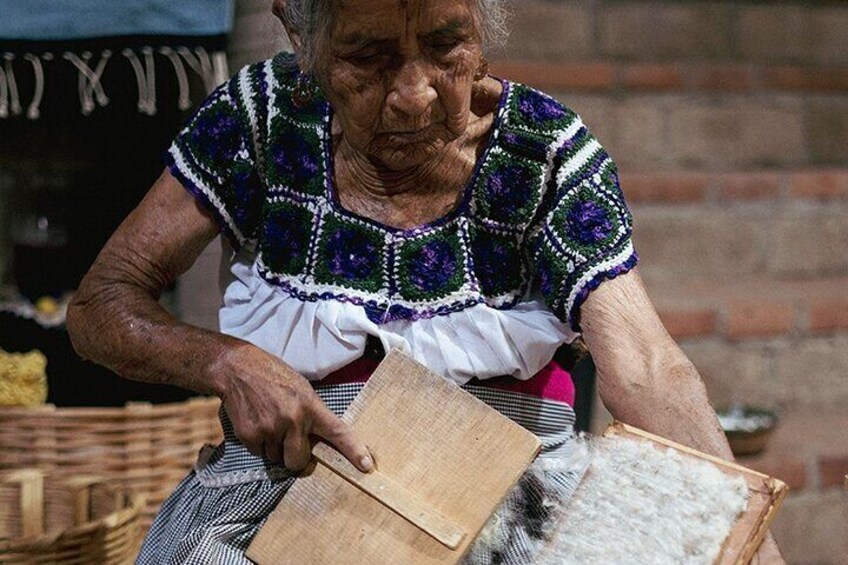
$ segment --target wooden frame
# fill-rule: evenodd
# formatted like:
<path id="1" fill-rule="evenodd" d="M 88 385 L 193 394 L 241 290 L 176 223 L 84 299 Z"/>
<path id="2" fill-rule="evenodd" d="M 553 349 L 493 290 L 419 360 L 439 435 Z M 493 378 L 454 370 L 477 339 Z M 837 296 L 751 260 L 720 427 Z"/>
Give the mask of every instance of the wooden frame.
<path id="1" fill-rule="evenodd" d="M 750 496 L 746 509 L 738 518 L 722 546 L 722 550 L 716 561 L 716 565 L 747 565 L 754 556 L 788 491 L 786 484 L 779 480 L 728 461 L 698 451 L 620 422 L 613 422 L 604 433 L 603 437 L 619 437 L 651 442 L 658 445 L 674 449 L 684 455 L 710 462 L 722 471 L 730 475 L 742 477 L 748 485 Z"/>

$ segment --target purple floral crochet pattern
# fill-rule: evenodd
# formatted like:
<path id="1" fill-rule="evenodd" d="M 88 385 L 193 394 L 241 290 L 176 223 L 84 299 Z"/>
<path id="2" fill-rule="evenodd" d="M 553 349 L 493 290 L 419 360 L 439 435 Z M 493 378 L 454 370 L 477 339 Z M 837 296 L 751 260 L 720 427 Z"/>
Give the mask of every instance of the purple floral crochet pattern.
<path id="1" fill-rule="evenodd" d="M 434 240 L 421 247 L 419 254 L 419 258 L 409 266 L 409 275 L 411 284 L 423 291 L 429 293 L 441 289 L 455 274 L 457 270 L 456 258 L 453 250 L 447 242 L 440 240 Z"/>
<path id="2" fill-rule="evenodd" d="M 538 292 L 561 319 L 578 330 L 579 304 L 600 281 L 627 271 L 636 261 L 630 238 L 632 221 L 620 191 L 615 164 L 574 114 L 552 98 L 522 85 L 503 82 L 504 90 L 488 141 L 456 209 L 425 226 L 402 231 L 345 210 L 336 198 L 332 184 L 331 109 L 319 93 L 307 106 L 290 103 L 297 71 L 290 61 L 278 58 L 245 68 L 203 105 L 169 149 L 169 166 L 183 183 L 213 213 L 236 247 L 255 240 L 258 271 L 265 280 L 298 301 L 332 300 L 359 305 L 376 324 L 444 315 L 481 304 L 506 310 Z"/>
<path id="3" fill-rule="evenodd" d="M 569 238 L 583 245 L 593 245 L 607 238 L 610 234 L 614 226 L 610 218 L 609 212 L 604 206 L 593 200 L 578 200 L 567 214 L 566 228 Z"/>

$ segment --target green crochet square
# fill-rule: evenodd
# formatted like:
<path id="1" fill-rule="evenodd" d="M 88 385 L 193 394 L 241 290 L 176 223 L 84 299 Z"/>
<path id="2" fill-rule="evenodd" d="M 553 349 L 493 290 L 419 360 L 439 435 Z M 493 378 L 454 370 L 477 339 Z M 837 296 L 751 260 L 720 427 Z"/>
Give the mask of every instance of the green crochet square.
<path id="1" fill-rule="evenodd" d="M 543 178 L 542 164 L 529 159 L 523 159 L 498 151 L 490 154 L 477 180 L 475 187 L 475 202 L 478 215 L 509 226 L 525 225 L 532 220 L 532 216 L 538 206 Z"/>
<path id="2" fill-rule="evenodd" d="M 294 123 L 279 114 L 271 118 L 270 133 L 266 147 L 265 161 L 266 175 L 270 186 L 287 187 L 293 191 L 313 196 L 321 196 L 325 194 L 326 180 L 326 166 L 324 152 L 324 143 L 320 128 Z"/>
<path id="3" fill-rule="evenodd" d="M 377 292 L 385 287 L 386 269 L 386 243 L 384 234 L 362 222 L 341 217 L 335 214 L 328 214 L 324 219 L 316 251 L 314 276 L 317 283 L 350 288 L 370 292 Z"/>
<path id="4" fill-rule="evenodd" d="M 575 113 L 551 97 L 524 85 L 515 84 L 510 93 L 508 106 L 511 124 L 531 131 L 550 133 L 567 128 L 577 117 Z"/>
<path id="5" fill-rule="evenodd" d="M 459 290 L 465 281 L 466 271 L 464 245 L 455 225 L 443 227 L 434 232 L 403 242 L 398 252 L 398 282 L 399 290 L 403 298 L 410 301 L 422 301 L 439 299 Z"/>
<path id="6" fill-rule="evenodd" d="M 624 232 L 622 212 L 615 199 L 599 187 L 591 180 L 585 180 L 577 189 L 565 195 L 554 211 L 550 221 L 550 228 L 562 244 L 575 254 L 587 259 L 602 255 L 602 252 L 612 247 Z"/>
<path id="7" fill-rule="evenodd" d="M 470 236 L 473 265 L 473 270 L 479 284 L 480 290 L 485 296 L 496 297 L 519 292 L 523 284 L 525 267 L 518 240 L 518 235 L 489 229 L 484 226 L 474 226 L 471 231 Z"/>
<path id="8" fill-rule="evenodd" d="M 304 205 L 289 200 L 271 201 L 266 205 L 265 218 L 259 240 L 259 252 L 264 265 L 274 274 L 295 276 L 305 272 L 310 249 L 311 233 L 315 215 Z"/>

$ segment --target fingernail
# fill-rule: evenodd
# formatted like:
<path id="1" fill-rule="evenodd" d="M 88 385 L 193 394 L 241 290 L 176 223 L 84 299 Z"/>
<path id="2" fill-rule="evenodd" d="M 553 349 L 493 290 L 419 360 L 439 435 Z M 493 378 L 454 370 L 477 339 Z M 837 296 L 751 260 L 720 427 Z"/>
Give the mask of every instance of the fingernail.
<path id="1" fill-rule="evenodd" d="M 373 462 L 371 457 L 366 455 L 362 457 L 360 461 L 361 465 L 361 467 L 365 469 L 366 471 L 370 471 L 373 467 Z"/>

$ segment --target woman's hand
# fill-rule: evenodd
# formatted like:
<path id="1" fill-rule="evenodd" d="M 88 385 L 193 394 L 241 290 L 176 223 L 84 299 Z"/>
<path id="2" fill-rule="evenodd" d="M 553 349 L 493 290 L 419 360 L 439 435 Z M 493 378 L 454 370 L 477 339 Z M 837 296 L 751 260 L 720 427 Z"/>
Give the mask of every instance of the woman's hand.
<path id="1" fill-rule="evenodd" d="M 356 467 L 363 472 L 369 472 L 374 464 L 367 448 L 355 435 L 352 429 L 330 411 L 314 391 L 306 379 L 269 354 L 251 345 L 246 344 L 223 354 L 223 361 L 211 370 L 223 374 L 216 379 L 224 384 L 220 394 L 237 436 L 252 453 L 262 456 L 293 471 L 300 471 L 308 465 L 311 458 L 311 444 L 309 436 L 314 434 L 331 444 Z"/>

